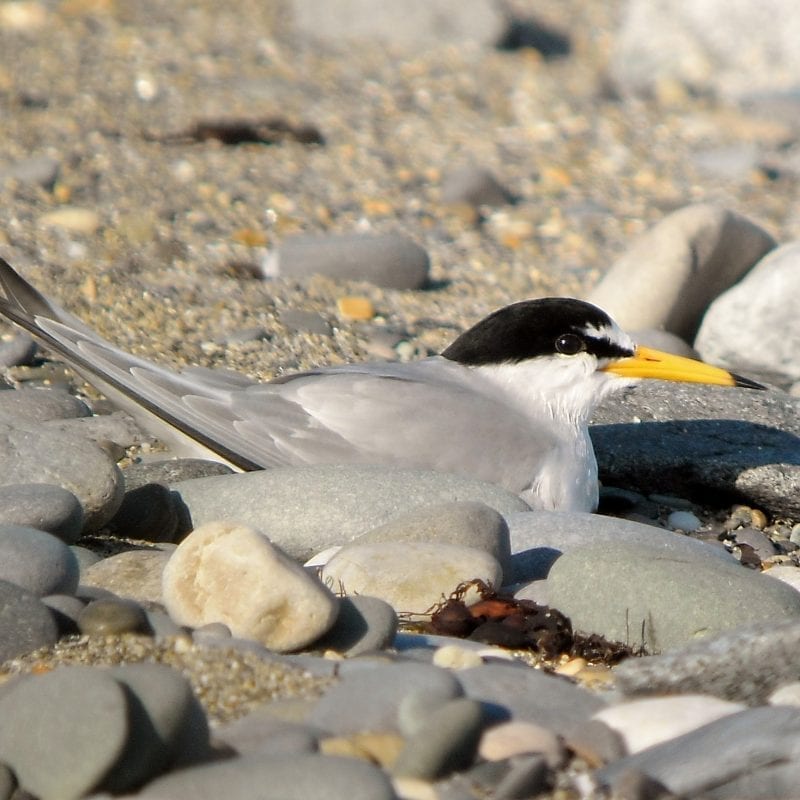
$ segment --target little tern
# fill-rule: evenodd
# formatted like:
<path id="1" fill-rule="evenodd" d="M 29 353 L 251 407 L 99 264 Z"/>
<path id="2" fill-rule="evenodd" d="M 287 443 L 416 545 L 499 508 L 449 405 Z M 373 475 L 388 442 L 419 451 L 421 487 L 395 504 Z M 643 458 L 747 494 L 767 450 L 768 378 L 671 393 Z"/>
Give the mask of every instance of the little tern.
<path id="1" fill-rule="evenodd" d="M 588 429 L 589 416 L 603 398 L 641 377 L 752 388 L 764 387 L 719 368 L 637 345 L 605 312 L 587 302 L 566 298 L 529 299 L 495 311 L 461 335 L 439 355 L 408 363 L 380 362 L 320 368 L 259 383 L 232 372 L 193 367 L 177 372 L 127 353 L 97 335 L 79 319 L 50 302 L 0 258 L 0 281 L 7 297 L 0 299 L 0 313 L 39 339 L 176 454 L 209 457 L 243 471 L 285 465 L 338 463 L 387 464 L 459 473 L 504 486 L 538 509 L 592 511 L 598 503 L 597 467 Z"/>

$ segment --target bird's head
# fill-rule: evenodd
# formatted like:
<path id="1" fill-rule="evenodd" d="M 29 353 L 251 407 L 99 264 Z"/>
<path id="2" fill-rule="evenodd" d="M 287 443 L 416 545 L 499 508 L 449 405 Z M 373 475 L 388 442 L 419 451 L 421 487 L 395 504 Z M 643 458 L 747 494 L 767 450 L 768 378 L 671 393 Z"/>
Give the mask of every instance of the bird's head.
<path id="1" fill-rule="evenodd" d="M 602 310 L 586 302 L 569 298 L 544 298 L 519 302 L 495 311 L 457 338 L 441 355 L 468 367 L 477 369 L 519 396 L 520 400 L 540 397 L 549 413 L 584 421 L 604 396 L 641 378 L 753 388 L 765 388 L 755 382 L 702 362 L 639 346 Z"/>

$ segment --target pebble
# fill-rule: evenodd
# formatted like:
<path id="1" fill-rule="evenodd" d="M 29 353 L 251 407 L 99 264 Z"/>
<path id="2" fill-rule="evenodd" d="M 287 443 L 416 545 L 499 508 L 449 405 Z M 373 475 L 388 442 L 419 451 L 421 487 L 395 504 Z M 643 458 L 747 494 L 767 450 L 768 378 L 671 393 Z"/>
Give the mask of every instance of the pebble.
<path id="1" fill-rule="evenodd" d="M 13 525 L 37 529 L 49 533 L 68 544 L 72 544 L 78 539 L 83 526 L 83 510 L 80 503 L 73 493 L 59 486 L 41 483 L 0 485 L 0 526 Z"/>
<path id="2" fill-rule="evenodd" d="M 633 697 L 657 694 L 705 694 L 750 705 L 765 703 L 772 692 L 783 685 L 800 679 L 800 672 L 794 654 L 800 645 L 800 621 L 792 619 L 786 621 L 776 621 L 767 626 L 761 623 L 738 627 L 725 633 L 695 642 L 671 653 L 639 659 L 631 659 L 617 666 L 614 671 L 617 686 L 624 695 Z"/>
<path id="3" fill-rule="evenodd" d="M 606 704 L 601 698 L 573 685 L 568 681 L 514 664 L 487 663 L 480 667 L 459 671 L 457 677 L 466 695 L 483 702 L 486 710 L 495 721 L 523 721 L 536 723 L 560 735 L 574 725 L 588 721 L 593 714 Z"/>
<path id="4" fill-rule="evenodd" d="M 512 759 L 507 773 L 497 784 L 494 790 L 494 797 L 498 800 L 516 800 L 520 798 L 535 797 L 547 790 L 550 778 L 545 759 L 537 755 Z"/>
<path id="5" fill-rule="evenodd" d="M 796 566 L 782 565 L 779 564 L 771 567 L 762 574 L 781 581 L 787 584 L 800 593 L 800 567 Z"/>
<path id="6" fill-rule="evenodd" d="M 512 577 L 514 582 L 530 581 L 546 578 L 555 562 L 562 554 L 578 551 L 586 547 L 621 544 L 625 546 L 642 545 L 659 549 L 665 555 L 704 560 L 710 558 L 732 563 L 736 560 L 724 550 L 652 525 L 647 525 L 633 521 L 578 512 L 563 512 L 531 511 L 506 515 L 512 552 Z"/>
<path id="7" fill-rule="evenodd" d="M 228 466 L 219 462 L 196 458 L 177 458 L 168 460 L 160 459 L 132 463 L 123 470 L 126 491 L 130 492 L 150 484 L 159 484 L 167 486 L 171 484 L 190 479 L 230 474 L 233 470 Z"/>
<path id="8" fill-rule="evenodd" d="M 550 730 L 534 723 L 521 721 L 510 721 L 493 726 L 484 732 L 480 741 L 478 752 L 481 757 L 490 761 L 497 761 L 529 754 L 540 754 L 544 757 L 549 767 L 556 768 L 564 763 L 566 758 L 564 747 L 560 739 Z"/>
<path id="9" fill-rule="evenodd" d="M 744 369 L 757 367 L 762 370 L 784 376 L 789 382 L 800 380 L 800 366 L 792 344 L 800 334 L 800 322 L 785 298 L 799 291 L 798 266 L 800 262 L 800 242 L 792 242 L 776 249 L 758 263 L 744 279 L 720 296 L 708 307 L 696 339 L 696 347 L 705 360 L 733 368 Z M 768 321 L 764 319 L 764 314 L 771 315 Z"/>
<path id="10" fill-rule="evenodd" d="M 378 598 L 366 595 L 340 597 L 338 615 L 332 628 L 325 634 L 314 642 L 315 649 L 323 651 L 333 650 L 347 657 L 354 657 L 368 652 L 381 650 L 390 646 L 398 628 L 398 617 L 391 605 Z"/>
<path id="11" fill-rule="evenodd" d="M 397 731 L 399 724 L 399 710 L 406 697 L 412 693 L 424 692 L 428 703 L 434 708 L 464 694 L 458 681 L 450 671 L 426 664 L 405 662 L 396 664 L 356 664 L 356 668 L 340 673 L 340 681 L 330 688 L 316 704 L 308 719 L 309 723 L 331 734 L 344 735 L 366 731 Z M 407 706 L 405 726 L 409 725 Z M 427 716 L 425 709 L 421 709 L 425 720 Z M 356 662 L 344 662 L 352 665 Z"/>
<path id="12" fill-rule="evenodd" d="M 143 603 L 162 603 L 162 575 L 172 552 L 156 549 L 138 549 L 112 555 L 86 568 L 81 575 L 81 585 L 85 587 L 97 587 L 105 589 L 120 597 L 134 600 Z"/>
<path id="13" fill-rule="evenodd" d="M 547 595 L 551 604 L 569 617 L 576 629 L 599 633 L 608 639 L 643 646 L 650 652 L 659 652 L 687 644 L 700 637 L 707 636 L 756 621 L 784 620 L 800 614 L 800 596 L 790 588 L 716 557 L 700 559 L 674 553 L 665 558 L 663 548 L 635 544 L 604 544 L 590 546 L 565 554 L 553 565 L 547 580 Z M 592 592 L 586 592 L 587 577 L 591 576 Z"/>
<path id="14" fill-rule="evenodd" d="M 467 165 L 446 173 L 442 180 L 441 193 L 443 204 L 464 204 L 474 207 L 478 207 L 483 205 L 496 206 L 504 205 L 512 201 L 511 194 L 497 179 L 489 169 L 475 165 Z"/>
<path id="15" fill-rule="evenodd" d="M 738 213 L 712 205 L 698 204 L 682 208 L 668 215 L 633 243 L 588 295 L 587 299 L 605 310 L 626 330 L 662 328 L 689 342 L 693 341 L 709 303 L 739 280 L 775 245 L 774 239 L 758 225 Z"/>
<path id="16" fill-rule="evenodd" d="M 400 752 L 392 769 L 393 775 L 428 779 L 436 779 L 457 770 L 463 769 L 471 764 L 475 755 L 484 725 L 484 715 L 480 702 L 466 698 L 458 698 L 448 702 L 434 710 L 427 721 L 417 729 L 413 737 L 407 740 L 405 747 Z"/>
<path id="17" fill-rule="evenodd" d="M 767 701 L 770 705 L 781 705 L 800 706 L 800 681 L 795 681 L 781 686 L 770 694 Z"/>
<path id="18" fill-rule="evenodd" d="M 753 550 L 758 559 L 762 561 L 769 559 L 775 556 L 778 552 L 775 546 L 769 537 L 762 532 L 754 528 L 740 528 L 735 531 L 734 536 L 737 545 L 745 545 Z"/>
<path id="19" fill-rule="evenodd" d="M 80 632 L 86 635 L 103 636 L 112 636 L 129 633 L 146 634 L 151 633 L 144 609 L 138 603 L 121 598 L 110 597 L 96 599 L 87 603 L 78 615 L 77 621 Z"/>
<path id="20" fill-rule="evenodd" d="M 614 761 L 626 755 L 626 749 L 621 736 L 607 725 L 595 718 L 574 725 L 566 730 L 563 737 L 564 743 L 569 750 L 582 759 L 591 767 L 595 768 Z"/>
<path id="21" fill-rule="evenodd" d="M 453 501 L 481 501 L 501 514 L 529 508 L 520 498 L 499 487 L 476 480 L 445 473 L 387 467 L 352 465 L 323 465 L 317 466 L 277 468 L 253 472 L 204 478 L 172 484 L 170 488 L 178 494 L 192 522 L 185 521 L 182 529 L 187 530 L 215 520 L 233 519 L 269 533 L 270 540 L 293 558 L 303 562 L 328 547 L 342 544 L 417 507 Z"/>
<path id="22" fill-rule="evenodd" d="M 43 597 L 42 601 L 52 613 L 57 624 L 60 636 L 77 634 L 79 630 L 78 625 L 78 618 L 86 603 L 74 596 L 57 594 Z"/>
<path id="23" fill-rule="evenodd" d="M 639 752 L 649 747 L 675 738 L 723 717 L 743 710 L 747 707 L 740 703 L 735 703 L 704 695 L 691 695 L 687 694 L 667 697 L 656 697 L 615 704 L 596 713 L 594 719 L 601 721 L 621 735 L 628 754 Z"/>
<path id="24" fill-rule="evenodd" d="M 60 172 L 60 164 L 58 160 L 44 155 L 38 155 L 22 159 L 0 170 L 0 182 L 4 182 L 10 178 L 22 184 L 27 184 L 39 186 L 48 191 L 52 190 Z"/>
<path id="25" fill-rule="evenodd" d="M 280 246 L 269 255 L 265 267 L 265 274 L 272 277 L 277 276 L 294 279 L 304 279 L 316 274 L 324 275 L 339 281 L 367 281 L 381 287 L 399 289 L 418 289 L 426 284 L 430 267 L 428 253 L 407 235 L 390 233 L 386 234 L 351 234 L 299 235 L 285 239 Z"/>
<path id="26" fill-rule="evenodd" d="M 48 608 L 37 596 L 15 584 L 0 580 L 0 652 L 0 664 L 8 660 L 32 651 L 55 643 L 58 637 L 58 627 L 53 615 Z"/>
<path id="27" fill-rule="evenodd" d="M 422 615 L 443 598 L 449 596 L 461 583 L 477 579 L 493 586 L 502 584 L 502 569 L 494 557 L 477 549 L 455 545 L 414 542 L 376 542 L 367 544 L 351 544 L 342 548 L 322 569 L 321 578 L 327 585 L 349 594 L 368 594 L 384 600 L 398 612 Z"/>
<path id="28" fill-rule="evenodd" d="M 0 424 L 0 485 L 32 483 L 42 483 L 58 485 L 73 493 L 81 503 L 84 515 L 83 532 L 98 530 L 111 519 L 122 501 L 124 490 L 121 473 L 112 459 L 96 444 L 78 435 L 45 430 L 30 423 L 24 426 Z M 0 397 L 11 392 L 0 392 Z"/>
<path id="29" fill-rule="evenodd" d="M 78 545 L 73 545 L 69 547 L 78 561 L 81 574 L 83 574 L 88 567 L 101 560 L 101 556 L 85 547 Z"/>
<path id="30" fill-rule="evenodd" d="M 93 236 L 98 230 L 101 224 L 100 216 L 91 209 L 76 207 L 65 206 L 40 216 L 39 222 L 42 226 L 58 228 L 71 233 L 81 234 L 87 236 Z"/>
<path id="31" fill-rule="evenodd" d="M 55 593 L 73 594 L 77 588 L 79 579 L 79 566 L 75 556 L 66 544 L 51 534 L 31 528 L 13 525 L 0 525 L 0 579 L 13 583 L 40 597 Z"/>
<path id="32" fill-rule="evenodd" d="M 195 627 L 212 622 L 224 622 L 235 636 L 256 640 L 273 650 L 284 652 L 301 648 L 318 639 L 333 626 L 338 612 L 338 603 L 334 595 L 258 531 L 242 524 L 216 522 L 197 528 L 178 545 L 163 571 L 163 596 L 168 612 L 178 623 Z"/>
<path id="33" fill-rule="evenodd" d="M 84 667 L 63 667 L 40 676 L 24 678 L 0 696 L 0 715 L 5 722 L 0 728 L 0 760 L 13 770 L 22 789 L 44 800 L 76 800 L 99 787 L 123 755 L 129 735 L 129 706 L 123 687 L 106 671 Z"/>
<path id="34" fill-rule="evenodd" d="M 785 707 L 762 707 L 742 711 L 722 718 L 681 736 L 622 759 L 602 768 L 595 774 L 601 785 L 609 785 L 621 774 L 630 769 L 638 770 L 659 781 L 675 794 L 696 794 L 721 785 L 773 763 L 795 758 L 800 742 L 800 709 Z"/>
<path id="35" fill-rule="evenodd" d="M 223 743 L 240 755 L 289 755 L 318 752 L 320 734 L 307 725 L 277 719 L 264 711 L 263 706 L 236 720 L 216 728 L 214 732 L 215 741 Z"/>
<path id="36" fill-rule="evenodd" d="M 700 529 L 703 523 L 695 514 L 690 511 L 672 511 L 667 518 L 667 524 L 671 529 L 683 531 L 687 533 L 691 533 Z"/>
<path id="37" fill-rule="evenodd" d="M 0 340 L 0 367 L 5 368 L 13 367 L 23 365 L 29 366 L 32 362 L 37 352 L 37 346 L 36 341 L 28 334 L 24 332 L 15 335 L 9 339 L 4 339 Z"/>
<path id="38" fill-rule="evenodd" d="M 495 557 L 507 575 L 510 567 L 510 546 L 508 526 L 502 515 L 484 503 L 472 501 L 457 502 L 427 505 L 414 509 L 362 534 L 355 539 L 354 543 L 389 542 L 422 542 L 451 544 L 479 549 Z"/>
<path id="39" fill-rule="evenodd" d="M 311 754 L 264 756 L 259 754 L 233 758 L 174 772 L 147 785 L 137 796 L 142 800 L 217 800 L 221 797 L 231 800 L 253 800 L 253 786 L 258 786 L 258 799 L 263 800 L 307 800 L 314 797 L 324 797 L 328 800 L 398 800 L 389 780 L 379 768 L 360 760 Z"/>
<path id="40" fill-rule="evenodd" d="M 797 398 L 781 393 L 643 380 L 629 392 L 601 404 L 595 412 L 590 429 L 601 480 L 611 485 L 673 494 L 699 500 L 709 497 L 738 497 L 776 517 L 796 518 L 800 512 L 800 467 L 797 463 L 796 442 L 800 429 Z"/>
<path id="41" fill-rule="evenodd" d="M 444 667 L 455 670 L 465 669 L 480 666 L 483 662 L 483 658 L 479 652 L 461 647 L 458 645 L 443 645 L 436 650 L 431 661 L 435 666 Z"/>

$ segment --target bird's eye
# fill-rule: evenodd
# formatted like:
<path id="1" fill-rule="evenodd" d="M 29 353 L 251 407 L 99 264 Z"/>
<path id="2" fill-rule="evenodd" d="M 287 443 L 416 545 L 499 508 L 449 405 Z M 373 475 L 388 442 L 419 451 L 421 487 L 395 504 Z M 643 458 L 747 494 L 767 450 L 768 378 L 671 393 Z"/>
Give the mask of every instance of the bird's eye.
<path id="1" fill-rule="evenodd" d="M 578 335 L 570 333 L 560 335 L 556 340 L 555 345 L 556 351 L 561 354 L 571 356 L 583 351 L 587 348 L 583 339 Z"/>

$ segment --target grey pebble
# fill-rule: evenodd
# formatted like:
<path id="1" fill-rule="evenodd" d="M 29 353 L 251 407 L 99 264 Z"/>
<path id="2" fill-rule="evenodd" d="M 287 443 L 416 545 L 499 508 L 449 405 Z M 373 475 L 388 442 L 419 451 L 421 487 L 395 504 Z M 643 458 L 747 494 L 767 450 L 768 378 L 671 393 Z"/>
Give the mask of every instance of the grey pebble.
<path id="1" fill-rule="evenodd" d="M 124 790 L 162 772 L 168 767 L 181 768 L 205 759 L 209 756 L 209 729 L 204 710 L 194 695 L 188 680 L 176 670 L 163 664 L 135 663 L 112 667 L 107 673 L 131 693 L 128 699 L 130 712 L 128 742 L 122 758 L 104 781 L 104 788 L 112 792 Z"/>
<path id="2" fill-rule="evenodd" d="M 431 717 L 438 709 L 453 699 L 437 689 L 432 689 L 419 688 L 411 691 L 403 697 L 398 706 L 397 713 L 397 725 L 400 732 L 407 738 L 411 738 L 423 727 L 427 724 Z"/>
<path id="3" fill-rule="evenodd" d="M 409 237 L 402 234 L 390 233 L 386 234 L 347 234 L 299 235 L 285 239 L 279 247 L 271 253 L 265 266 L 265 274 L 297 279 L 319 274 L 338 280 L 363 280 L 385 288 L 404 289 L 419 289 L 426 283 L 430 266 L 428 253 Z"/>
<path id="4" fill-rule="evenodd" d="M 496 800 L 523 800 L 527 798 L 534 797 L 546 790 L 550 776 L 546 758 L 540 755 L 519 756 L 510 760 L 510 765 L 507 774 L 495 785 L 492 797 Z"/>
<path id="5" fill-rule="evenodd" d="M 329 336 L 333 333 L 331 326 L 321 315 L 315 312 L 298 309 L 286 309 L 280 313 L 280 320 L 290 331 L 295 333 L 300 332 Z"/>
<path id="6" fill-rule="evenodd" d="M 262 755 L 242 756 L 172 773 L 148 784 L 137 796 L 141 800 L 218 800 L 223 797 L 227 800 L 307 800 L 314 797 L 329 800 L 398 800 L 389 780 L 379 768 L 358 759 L 332 757 L 314 754 L 267 756 Z"/>
<path id="7" fill-rule="evenodd" d="M 137 603 L 119 598 L 103 598 L 89 602 L 83 609 L 78 618 L 78 625 L 81 633 L 88 635 L 103 636 L 117 635 L 125 633 L 151 633 L 144 609 Z"/>
<path id="8" fill-rule="evenodd" d="M 71 492 L 57 485 L 40 483 L 0 485 L 0 525 L 16 525 L 33 528 L 50 533 L 68 544 L 72 544 L 79 538 L 83 525 L 83 509 L 77 497 Z"/>
<path id="9" fill-rule="evenodd" d="M 99 786 L 123 754 L 128 738 L 128 703 L 125 692 L 107 671 L 80 666 L 59 668 L 43 675 L 23 679 L 0 697 L 0 760 L 12 768 L 21 787 L 42 800 L 76 800 Z"/>
<path id="10" fill-rule="evenodd" d="M 343 673 L 340 681 L 329 689 L 318 701 L 308 720 L 312 724 L 333 734 L 347 734 L 373 730 L 397 730 L 398 709 L 404 697 L 413 691 L 425 690 L 449 701 L 463 694 L 459 682 L 449 671 L 430 665 L 406 662 L 379 666 L 369 665 L 362 669 Z"/>
<path id="11" fill-rule="evenodd" d="M 47 430 L 35 422 L 22 422 L 15 424 L 0 424 L 0 485 L 31 483 L 43 483 L 59 485 L 73 493 L 80 500 L 84 514 L 84 532 L 97 530 L 112 518 L 122 500 L 124 491 L 121 473 L 116 464 L 97 444 L 74 433 Z M 0 397 L 12 393 L 0 392 Z"/>
<path id="12" fill-rule="evenodd" d="M 762 561 L 773 557 L 779 552 L 769 537 L 761 531 L 754 528 L 745 528 L 737 529 L 734 534 L 736 544 L 740 545 L 744 544 L 753 549 L 757 557 Z"/>
<path id="13" fill-rule="evenodd" d="M 547 580 L 547 593 L 550 603 L 569 617 L 575 629 L 603 635 L 610 640 L 645 646 L 649 652 L 660 652 L 685 645 L 701 636 L 707 636 L 750 622 L 761 621 L 765 624 L 800 615 L 800 593 L 776 581 L 715 557 L 702 559 L 678 553 L 665 554 L 662 548 L 636 544 L 605 544 L 589 546 L 563 555 L 553 566 Z"/>
<path id="14" fill-rule="evenodd" d="M 58 177 L 60 169 L 59 161 L 47 155 L 33 155 L 19 160 L 0 169 L 0 183 L 12 179 L 22 184 L 28 184 L 38 186 L 48 191 L 52 190 Z"/>
<path id="15" fill-rule="evenodd" d="M 529 508 L 520 498 L 499 487 L 473 479 L 445 473 L 377 466 L 345 465 L 323 465 L 279 468 L 185 481 L 170 486 L 180 497 L 186 517 L 182 529 L 193 528 L 214 520 L 232 519 L 269 533 L 270 540 L 292 557 L 303 562 L 330 546 L 344 544 L 359 535 L 419 506 L 439 504 L 445 501 L 478 500 L 502 514 Z"/>
<path id="16" fill-rule="evenodd" d="M 77 589 L 79 578 L 79 567 L 77 559 L 67 545 L 55 536 L 33 528 L 14 525 L 0 525 L 0 579 L 16 584 L 38 596 L 61 593 L 72 594 Z"/>
<path id="17" fill-rule="evenodd" d="M 514 582 L 530 581 L 545 578 L 560 555 L 590 546 L 622 543 L 626 546 L 642 544 L 657 548 L 665 555 L 681 555 L 688 558 L 714 558 L 735 564 L 735 559 L 723 549 L 712 546 L 655 526 L 617 518 L 579 512 L 564 512 L 531 511 L 506 515 L 512 550 L 512 578 Z"/>
<path id="18" fill-rule="evenodd" d="M 720 786 L 740 776 L 777 762 L 796 759 L 800 753 L 800 710 L 787 707 L 762 707 L 742 711 L 715 721 L 701 728 L 617 761 L 602 768 L 594 774 L 602 785 L 611 785 L 617 776 L 630 769 L 638 770 L 662 783 L 675 794 L 694 794 Z"/>
<path id="19" fill-rule="evenodd" d="M 23 388 L 10 392 L 0 392 L 0 424 L 18 424 L 23 421 L 36 422 L 86 417 L 91 416 L 91 411 L 85 403 L 64 390 L 58 389 L 38 389 Z"/>
<path id="20" fill-rule="evenodd" d="M 599 719 L 591 719 L 574 725 L 564 732 L 564 742 L 566 746 L 590 765 L 598 765 L 610 763 L 626 755 L 626 747 L 621 735 Z"/>
<path id="21" fill-rule="evenodd" d="M 500 663 L 487 663 L 481 666 L 458 671 L 457 677 L 467 696 L 481 701 L 492 718 L 500 720 L 513 719 L 533 722 L 560 734 L 575 725 L 586 721 L 606 703 L 602 699 L 560 678 L 545 674 L 519 665 Z"/>
<path id="22" fill-rule="evenodd" d="M 71 595 L 56 594 L 43 597 L 42 601 L 51 611 L 57 623 L 60 636 L 78 634 L 78 617 L 86 604 L 78 598 Z"/>
<path id="23" fill-rule="evenodd" d="M 116 411 L 112 413 L 78 418 L 49 420 L 42 423 L 42 430 L 49 432 L 62 432 L 66 434 L 75 434 L 83 438 L 105 446 L 109 442 L 121 450 L 140 444 L 146 438 L 131 416 L 121 411 Z"/>
<path id="24" fill-rule="evenodd" d="M 633 697 L 650 695 L 690 693 L 705 694 L 753 705 L 766 702 L 773 691 L 783 685 L 800 679 L 800 666 L 796 657 L 800 644 L 800 619 L 741 626 L 727 632 L 692 643 L 671 653 L 639 659 L 630 659 L 616 667 L 614 671 L 618 688 L 627 696 Z"/>
<path id="25" fill-rule="evenodd" d="M 45 604 L 35 595 L 14 584 L 0 579 L 0 663 L 40 648 L 54 644 L 58 638 L 58 627 L 53 615 Z"/>
<path id="26" fill-rule="evenodd" d="M 178 636 L 186 636 L 186 630 L 175 623 L 169 615 L 164 611 L 157 608 L 149 608 L 145 610 L 148 625 L 153 634 L 156 639 L 172 638 Z"/>
<path id="27" fill-rule="evenodd" d="M 21 332 L 8 339 L 0 340 L 0 368 L 6 368 L 23 365 L 30 365 L 37 351 L 37 345 L 35 340 L 27 333 Z"/>
<path id="28" fill-rule="evenodd" d="M 510 547 L 508 526 L 502 515 L 484 503 L 473 501 L 463 501 L 427 505 L 414 509 L 360 535 L 353 542 L 357 544 L 376 542 L 426 542 L 459 545 L 475 548 L 493 555 L 501 565 L 505 575 L 509 575 L 510 561 Z"/>
<path id="29" fill-rule="evenodd" d="M 611 485 L 672 494 L 699 500 L 710 497 L 737 497 L 776 516 L 797 517 L 800 512 L 800 466 L 797 455 L 800 432 L 800 400 L 783 393 L 654 381 L 643 381 L 628 392 L 600 405 L 594 414 L 590 431 L 602 481 Z"/>
<path id="30" fill-rule="evenodd" d="M 365 595 L 343 596 L 339 604 L 339 611 L 334 626 L 320 639 L 313 643 L 314 650 L 333 650 L 349 657 L 354 657 L 370 651 L 381 650 L 389 646 L 392 642 L 398 627 L 398 617 L 393 607 L 381 599 Z"/>
<path id="31" fill-rule="evenodd" d="M 85 569 L 81 577 L 81 586 L 103 588 L 118 596 L 144 603 L 151 602 L 162 602 L 162 572 L 172 553 L 159 549 L 138 549 L 124 552 L 105 558 Z"/>
<path id="32" fill-rule="evenodd" d="M 457 698 L 442 705 L 433 711 L 428 719 L 406 742 L 392 768 L 393 775 L 432 780 L 469 766 L 474 758 L 485 721 L 481 703 L 468 698 Z"/>
<path id="33" fill-rule="evenodd" d="M 162 483 L 149 483 L 126 491 L 121 504 L 113 518 L 109 521 L 108 526 L 115 535 L 125 538 L 156 542 L 173 542 L 179 523 L 179 513 L 172 492 Z"/>
<path id="34" fill-rule="evenodd" d="M 232 633 L 230 629 L 226 624 L 219 622 L 212 622 L 199 627 L 193 630 L 192 635 L 193 640 L 198 643 L 206 642 L 210 640 L 215 641 L 231 639 Z"/>
<path id="35" fill-rule="evenodd" d="M 215 729 L 214 738 L 228 746 L 240 755 L 260 754 L 265 755 L 286 755 L 317 752 L 320 736 L 319 731 L 301 723 L 285 721 L 272 716 L 266 708 L 253 711 L 246 715 Z"/>
<path id="36" fill-rule="evenodd" d="M 475 165 L 467 165 L 448 172 L 443 176 L 441 191 L 442 201 L 447 204 L 457 204 L 461 203 L 476 207 L 484 205 L 495 206 L 505 205 L 513 200 L 512 195 L 495 177 L 489 169 Z"/>

